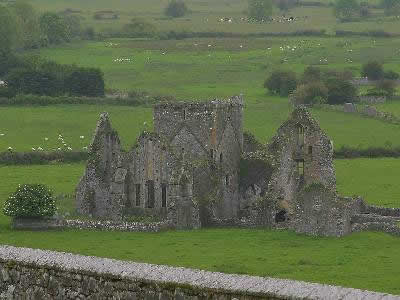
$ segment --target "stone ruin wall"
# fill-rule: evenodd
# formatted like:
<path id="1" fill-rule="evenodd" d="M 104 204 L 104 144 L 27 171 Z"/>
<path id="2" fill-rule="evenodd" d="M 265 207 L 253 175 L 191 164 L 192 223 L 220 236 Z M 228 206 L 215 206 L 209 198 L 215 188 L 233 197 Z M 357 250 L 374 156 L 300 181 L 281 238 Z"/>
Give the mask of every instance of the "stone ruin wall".
<path id="1" fill-rule="evenodd" d="M 225 274 L 184 268 L 155 265 L 84 256 L 50 251 L 37 250 L 7 246 L 0 246 L 0 299 L 123 299 L 192 300 L 209 299 L 222 300 L 291 299 L 336 299 L 351 300 L 355 299 L 400 300 L 399 296 L 387 294 L 306 282 L 243 275 Z"/>
<path id="2" fill-rule="evenodd" d="M 125 215 L 151 215 L 161 219 L 169 218 L 172 211 L 177 216 L 182 215 L 177 205 L 186 206 L 188 215 L 197 216 L 198 205 L 192 200 L 203 192 L 199 189 L 210 176 L 210 171 L 218 169 L 220 194 L 221 200 L 213 208 L 213 216 L 220 218 L 236 218 L 239 205 L 238 170 L 243 141 L 242 130 L 242 116 L 243 102 L 241 97 L 234 97 L 225 102 L 217 100 L 207 103 L 195 103 L 161 104 L 156 106 L 154 110 L 155 133 L 143 133 L 131 151 L 124 154 L 121 150 L 118 134 L 112 129 L 108 114 L 102 114 L 98 123 L 90 150 L 90 158 L 84 175 L 77 188 L 77 207 L 79 213 L 96 217 L 119 220 Z M 183 171 L 188 180 L 187 184 L 191 190 L 189 201 L 186 195 L 179 195 L 185 189 L 180 187 L 180 179 Z M 197 172 L 196 163 L 207 161 L 213 169 L 206 172 Z M 189 202 L 193 202 L 193 208 L 187 207 Z"/>
<path id="3" fill-rule="evenodd" d="M 302 188 L 314 183 L 319 183 L 325 186 L 329 190 L 335 191 L 336 187 L 335 171 L 333 165 L 333 151 L 331 142 L 322 131 L 306 109 L 302 108 L 298 108 L 292 113 L 292 117 L 280 127 L 277 134 L 267 149 L 274 158 L 274 169 L 268 189 L 267 196 L 269 202 L 269 220 L 273 220 L 276 215 L 280 211 L 284 211 L 288 214 L 287 218 L 295 218 L 297 207 L 297 199 Z M 325 201 L 330 202 L 327 198 Z"/>

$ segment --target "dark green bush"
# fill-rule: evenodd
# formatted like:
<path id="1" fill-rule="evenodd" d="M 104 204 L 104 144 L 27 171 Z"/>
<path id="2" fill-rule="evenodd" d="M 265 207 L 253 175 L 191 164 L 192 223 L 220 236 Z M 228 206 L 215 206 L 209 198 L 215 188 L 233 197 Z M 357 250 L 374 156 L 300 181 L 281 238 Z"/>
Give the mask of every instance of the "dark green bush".
<path id="1" fill-rule="evenodd" d="M 79 152 L 70 151 L 36 152 L 0 152 L 0 164 L 7 165 L 37 165 L 55 163 L 53 162 L 62 163 L 73 163 L 85 161 L 88 159 L 89 155 L 87 151 L 83 151 Z"/>
<path id="2" fill-rule="evenodd" d="M 379 80 L 383 78 L 384 74 L 383 65 L 379 62 L 375 61 L 371 61 L 363 65 L 362 68 L 361 75 L 364 77 L 368 77 L 368 79 L 373 80 Z"/>
<path id="3" fill-rule="evenodd" d="M 184 16 L 188 11 L 188 10 L 185 3 L 182 1 L 180 1 L 172 0 L 165 9 L 165 15 L 171 17 L 175 18 Z"/>
<path id="4" fill-rule="evenodd" d="M 296 104 L 309 104 L 307 105 L 321 104 L 326 103 L 328 96 L 328 89 L 322 82 L 316 81 L 317 82 L 313 82 L 306 84 L 298 86 L 293 95 L 296 102 Z"/>
<path id="5" fill-rule="evenodd" d="M 327 104 L 341 104 L 349 102 L 355 102 L 358 94 L 358 90 L 356 86 L 351 83 L 350 81 L 335 77 L 331 77 L 325 81 L 326 86 L 328 89 L 328 95 Z"/>
<path id="6" fill-rule="evenodd" d="M 270 75 L 264 83 L 264 88 L 266 88 L 273 93 L 278 94 L 283 97 L 287 96 L 291 93 L 296 89 L 297 85 L 296 73 L 289 71 L 275 71 Z"/>
<path id="7" fill-rule="evenodd" d="M 372 88 L 367 91 L 367 95 L 378 96 L 385 96 L 390 98 L 394 96 L 396 92 L 396 83 L 392 80 L 381 80 L 376 83 L 375 87 Z"/>
<path id="8" fill-rule="evenodd" d="M 398 80 L 400 78 L 400 74 L 394 71 L 390 70 L 385 72 L 384 73 L 384 78 L 390 80 Z"/>
<path id="9" fill-rule="evenodd" d="M 55 200 L 52 193 L 49 188 L 44 185 L 40 184 L 23 184 L 18 186 L 17 190 L 7 199 L 4 205 L 3 212 L 6 216 L 21 218 L 39 218 L 50 217 L 54 215 L 57 210 Z"/>

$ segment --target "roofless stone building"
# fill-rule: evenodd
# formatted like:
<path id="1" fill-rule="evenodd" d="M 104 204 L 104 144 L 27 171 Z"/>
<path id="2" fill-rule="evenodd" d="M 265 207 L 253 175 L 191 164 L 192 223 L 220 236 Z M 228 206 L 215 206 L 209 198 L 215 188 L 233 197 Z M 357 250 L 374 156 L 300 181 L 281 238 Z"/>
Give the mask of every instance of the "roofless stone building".
<path id="1" fill-rule="evenodd" d="M 305 108 L 299 107 L 294 110 L 288 120 L 278 129 L 277 134 L 266 147 L 248 138 L 244 139 L 243 128 L 243 100 L 241 96 L 235 96 L 225 101 L 217 100 L 205 103 L 169 103 L 159 104 L 154 107 L 154 132 L 143 132 L 129 152 L 122 151 L 117 132 L 112 127 L 107 112 L 100 116 L 90 148 L 90 156 L 85 172 L 78 185 L 76 195 L 77 209 L 80 214 L 106 219 L 121 220 L 125 216 L 150 216 L 170 222 L 171 226 L 180 229 L 198 228 L 204 226 L 259 226 L 291 228 L 299 232 L 315 235 L 341 236 L 350 233 L 354 225 L 353 219 L 369 209 L 362 200 L 340 197 L 336 191 L 336 179 L 333 164 L 333 146 L 330 140 Z"/>

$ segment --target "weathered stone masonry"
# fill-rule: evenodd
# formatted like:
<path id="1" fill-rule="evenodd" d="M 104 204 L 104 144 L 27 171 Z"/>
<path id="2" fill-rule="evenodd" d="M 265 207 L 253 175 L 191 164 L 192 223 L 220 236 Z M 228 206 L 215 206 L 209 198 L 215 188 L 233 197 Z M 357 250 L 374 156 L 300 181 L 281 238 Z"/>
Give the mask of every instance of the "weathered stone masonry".
<path id="1" fill-rule="evenodd" d="M 120 219 L 125 215 L 152 215 L 160 219 L 168 219 L 176 228 L 198 228 L 200 224 L 200 199 L 211 187 L 211 179 L 218 173 L 216 181 L 218 196 L 218 200 L 203 210 L 207 210 L 211 218 L 236 218 L 239 206 L 238 170 L 243 144 L 242 116 L 243 102 L 241 97 L 233 97 L 227 101 L 216 100 L 209 103 L 181 103 L 157 105 L 154 109 L 154 133 L 142 133 L 135 146 L 127 153 L 122 153 L 117 133 L 112 129 L 108 114 L 101 114 L 90 149 L 90 158 L 84 175 L 77 188 L 77 209 L 79 213 L 102 218 Z"/>
<path id="2" fill-rule="evenodd" d="M 260 299 L 335 299 L 352 300 L 356 299 L 399 300 L 399 296 L 319 284 L 288 280 L 239 275 L 217 273 L 183 268 L 137 263 L 48 251 L 19 248 L 8 246 L 0 246 L 0 299 L 140 299 L 175 300 L 191 299 L 195 300 L 206 299 L 226 300 L 241 299 L 251 300 Z"/>
<path id="3" fill-rule="evenodd" d="M 284 122 L 268 145 L 255 144 L 248 139 L 244 145 L 242 120 L 243 98 L 235 96 L 226 101 L 216 100 L 205 103 L 173 103 L 156 105 L 154 109 L 154 133 L 143 132 L 135 146 L 127 153 L 121 150 L 118 134 L 112 129 L 108 114 L 101 114 L 90 149 L 90 158 L 84 175 L 77 188 L 77 208 L 79 213 L 105 219 L 121 220 L 125 215 L 151 215 L 163 222 L 168 222 L 167 227 L 182 228 L 198 228 L 202 226 L 258 226 L 288 228 L 301 233 L 322 236 L 341 236 L 367 228 L 378 228 L 391 233 L 397 232 L 398 216 L 386 216 L 383 209 L 367 210 L 364 202 L 357 198 L 340 197 L 336 190 L 336 179 L 333 161 L 333 143 L 321 129 L 318 123 L 305 107 L 296 107 L 286 122 Z M 243 173 L 243 163 L 246 159 L 251 170 Z"/>

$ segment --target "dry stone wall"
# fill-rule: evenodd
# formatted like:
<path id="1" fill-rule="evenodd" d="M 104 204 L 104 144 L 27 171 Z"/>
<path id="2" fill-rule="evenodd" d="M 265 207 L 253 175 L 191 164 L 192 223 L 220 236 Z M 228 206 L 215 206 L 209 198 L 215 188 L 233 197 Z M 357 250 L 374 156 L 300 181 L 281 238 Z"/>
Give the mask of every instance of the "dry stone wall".
<path id="1" fill-rule="evenodd" d="M 225 300 L 244 299 L 248 300 L 263 299 L 335 299 L 352 300 L 357 299 L 400 300 L 400 296 L 386 294 L 305 282 L 250 276 L 217 273 L 190 269 L 121 261 L 55 252 L 8 246 L 0 246 L 0 299 L 126 299 L 189 300 L 212 299 Z"/>

